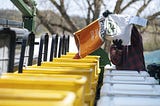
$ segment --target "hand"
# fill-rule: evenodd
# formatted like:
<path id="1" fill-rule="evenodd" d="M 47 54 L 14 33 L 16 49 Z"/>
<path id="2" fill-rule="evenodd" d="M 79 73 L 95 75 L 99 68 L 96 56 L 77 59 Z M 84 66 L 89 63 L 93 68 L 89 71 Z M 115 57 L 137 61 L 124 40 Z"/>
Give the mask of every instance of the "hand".
<path id="1" fill-rule="evenodd" d="M 113 43 L 118 49 L 122 49 L 123 45 L 122 47 L 122 40 L 121 39 L 117 40 L 119 39 L 115 39 L 114 41 L 113 39 Z"/>

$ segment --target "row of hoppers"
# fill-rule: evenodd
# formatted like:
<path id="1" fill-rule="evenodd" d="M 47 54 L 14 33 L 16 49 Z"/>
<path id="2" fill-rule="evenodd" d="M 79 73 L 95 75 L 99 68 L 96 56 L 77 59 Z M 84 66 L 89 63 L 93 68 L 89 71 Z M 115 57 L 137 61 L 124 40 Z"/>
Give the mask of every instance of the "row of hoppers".
<path id="1" fill-rule="evenodd" d="M 100 98 L 98 101 L 97 106 L 160 106 L 160 87 L 159 83 L 154 77 L 150 77 L 149 73 L 146 71 L 142 71 L 138 72 L 134 70 L 121 70 L 105 69 L 104 74 L 103 80 L 103 84 L 101 88 L 100 94 Z"/>
<path id="2" fill-rule="evenodd" d="M 36 65 L 24 67 L 22 73 L 14 72 L 16 73 L 5 73 L 1 74 L 0 81 L 0 105 L 7 106 L 28 106 L 32 105 L 47 106 L 93 106 L 96 94 L 96 88 L 100 71 L 99 66 L 99 58 L 101 57 L 97 56 L 89 55 L 82 59 L 73 59 L 75 53 L 68 53 L 65 55 L 63 55 L 59 58 L 54 58 L 52 62 L 42 62 L 40 67 Z"/>

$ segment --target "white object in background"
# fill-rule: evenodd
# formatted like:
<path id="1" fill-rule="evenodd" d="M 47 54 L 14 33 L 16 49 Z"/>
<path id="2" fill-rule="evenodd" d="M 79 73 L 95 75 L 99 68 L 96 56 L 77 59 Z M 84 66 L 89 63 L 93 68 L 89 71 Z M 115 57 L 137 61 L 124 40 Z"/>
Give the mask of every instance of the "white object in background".
<path id="1" fill-rule="evenodd" d="M 116 69 L 115 65 L 112 64 L 112 65 L 107 64 L 104 68 L 106 69 L 104 70 L 115 70 Z"/>
<path id="2" fill-rule="evenodd" d="M 107 83 L 103 85 L 100 92 L 100 95 L 103 96 L 116 95 L 116 96 L 120 95 L 123 96 L 121 95 L 126 96 L 159 96 L 160 98 L 160 85 L 144 85 L 128 84 L 111 84 Z"/>
<path id="3" fill-rule="evenodd" d="M 120 84 L 143 84 L 146 85 L 144 84 L 150 85 L 151 83 L 151 85 L 155 84 L 153 85 L 158 84 L 158 81 L 152 77 L 142 77 L 128 76 L 108 76 L 103 78 L 103 83 L 113 83 L 117 84 L 115 83 Z"/>
<path id="4" fill-rule="evenodd" d="M 74 37 L 72 36 L 70 36 L 69 47 L 69 52 L 73 52 L 77 53 L 78 51 L 75 41 Z"/>
<path id="5" fill-rule="evenodd" d="M 147 19 L 141 18 L 136 16 L 132 16 L 129 21 L 129 24 L 134 24 L 146 27 L 147 23 Z"/>
<path id="6" fill-rule="evenodd" d="M 104 72 L 104 76 L 131 76 L 144 77 L 149 77 L 150 76 L 148 72 L 144 71 L 140 71 L 140 72 L 133 70 L 105 70 Z"/>
<path id="7" fill-rule="evenodd" d="M 160 104 L 160 97 L 155 97 L 157 98 L 151 97 L 144 97 L 146 98 L 142 97 L 128 97 L 114 96 L 112 97 L 106 96 L 102 97 L 98 100 L 97 106 L 159 106 Z"/>

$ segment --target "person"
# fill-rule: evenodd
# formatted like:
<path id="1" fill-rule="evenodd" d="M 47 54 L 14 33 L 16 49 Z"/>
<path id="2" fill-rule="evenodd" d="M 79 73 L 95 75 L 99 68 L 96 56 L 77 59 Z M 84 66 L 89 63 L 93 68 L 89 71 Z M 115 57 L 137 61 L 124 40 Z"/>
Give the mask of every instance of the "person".
<path id="1" fill-rule="evenodd" d="M 131 70 L 144 71 L 146 70 L 145 65 L 143 52 L 143 48 L 142 37 L 140 33 L 138 31 L 136 27 L 136 26 L 133 25 L 131 33 L 131 45 L 124 46 L 122 45 L 122 41 L 120 40 L 113 40 L 113 44 L 110 48 L 110 54 L 111 62 L 116 65 L 116 69 L 121 70 Z"/>

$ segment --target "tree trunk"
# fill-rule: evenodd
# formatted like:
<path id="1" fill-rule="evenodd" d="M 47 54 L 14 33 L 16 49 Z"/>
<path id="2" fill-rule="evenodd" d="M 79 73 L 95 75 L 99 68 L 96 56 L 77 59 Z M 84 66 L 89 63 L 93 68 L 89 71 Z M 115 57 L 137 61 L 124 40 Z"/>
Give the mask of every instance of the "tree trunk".
<path id="1" fill-rule="evenodd" d="M 121 5 L 123 1 L 124 0 L 117 0 L 116 5 L 114 11 L 114 13 L 119 14 L 117 13 L 121 13 Z"/>

